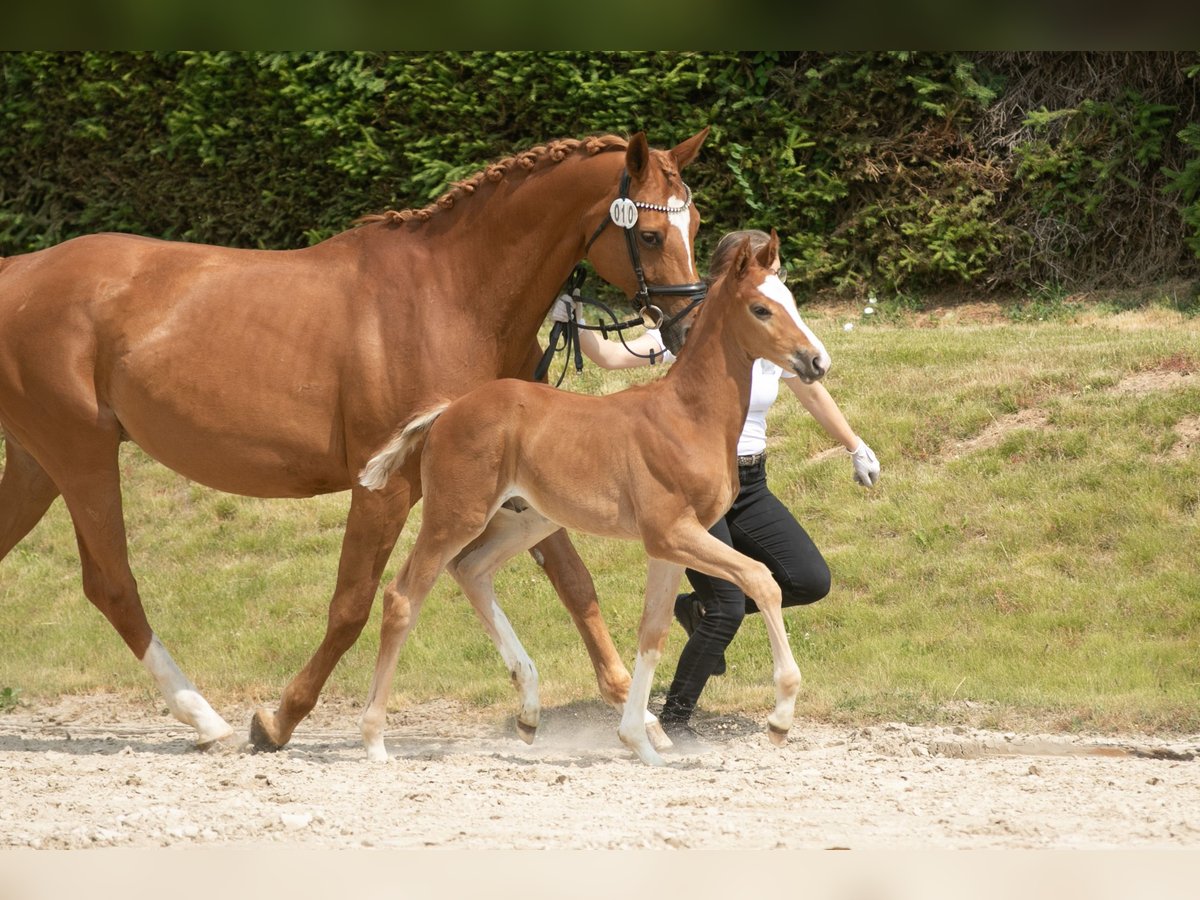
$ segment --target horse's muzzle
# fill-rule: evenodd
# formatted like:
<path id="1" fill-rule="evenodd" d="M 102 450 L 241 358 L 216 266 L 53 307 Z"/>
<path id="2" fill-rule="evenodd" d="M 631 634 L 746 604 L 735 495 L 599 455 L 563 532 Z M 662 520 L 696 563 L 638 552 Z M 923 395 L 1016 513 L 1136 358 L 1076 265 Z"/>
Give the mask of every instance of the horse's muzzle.
<path id="1" fill-rule="evenodd" d="M 803 382 L 810 384 L 824 377 L 829 370 L 831 361 L 827 353 L 802 350 L 794 353 L 792 359 L 792 368 Z"/>

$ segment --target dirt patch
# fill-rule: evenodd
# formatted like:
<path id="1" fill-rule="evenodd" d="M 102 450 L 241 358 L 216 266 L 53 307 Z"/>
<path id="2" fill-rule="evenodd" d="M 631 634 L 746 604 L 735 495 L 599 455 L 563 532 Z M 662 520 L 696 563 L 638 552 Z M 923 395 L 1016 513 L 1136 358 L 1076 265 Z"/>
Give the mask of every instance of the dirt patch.
<path id="1" fill-rule="evenodd" d="M 1177 371 L 1165 369 L 1155 369 L 1133 374 L 1123 379 L 1111 389 L 1114 394 L 1130 396 L 1140 396 L 1160 392 L 1191 387 L 1200 383 L 1200 378 L 1193 371 Z"/>
<path id="2" fill-rule="evenodd" d="M 1200 446 L 1200 414 L 1185 418 L 1177 423 L 1174 429 L 1178 439 L 1165 455 L 1166 460 L 1176 461 L 1183 459 L 1196 451 Z"/>
<path id="3" fill-rule="evenodd" d="M 1135 397 L 1193 387 L 1200 383 L 1199 367 L 1192 357 L 1182 354 L 1177 354 L 1158 362 L 1151 368 L 1128 375 L 1106 391 L 1115 396 Z M 1008 433 L 1018 429 L 1039 429 L 1049 427 L 1049 413 L 1042 408 L 1034 407 L 997 418 L 974 437 L 953 444 L 941 455 L 944 461 L 956 460 L 973 452 L 996 447 Z M 1200 415 L 1182 419 L 1174 428 L 1179 438 L 1165 458 L 1180 459 L 1192 452 L 1200 438 Z M 831 450 L 811 457 L 816 462 L 830 456 Z"/>
<path id="4" fill-rule="evenodd" d="M 523 745 L 508 722 L 452 703 L 423 704 L 391 714 L 387 742 L 394 759 L 384 766 L 365 761 L 357 732 L 357 704 L 323 702 L 286 749 L 276 754 L 202 753 L 191 748 L 189 731 L 150 707 L 101 695 L 26 707 L 0 715 L 0 847 L 302 846 L 316 848 L 690 848 L 723 849 L 820 848 L 1159 848 L 1200 847 L 1200 735 L 1169 740 L 1131 736 L 1020 735 L 896 723 L 856 729 L 799 721 L 787 747 L 772 747 L 759 720 L 740 716 L 705 717 L 698 725 L 707 747 L 669 757 L 669 766 L 655 770 L 637 763 L 616 737 L 617 713 L 594 703 L 549 709 L 534 745 Z M 231 712 L 231 721 L 249 721 L 248 706 Z"/>
<path id="5" fill-rule="evenodd" d="M 957 459 L 976 451 L 987 449 L 997 446 L 1008 433 L 1021 428 L 1038 429 L 1046 427 L 1050 418 L 1047 412 L 1038 408 L 1030 408 L 1007 415 L 995 420 L 976 436 L 956 444 L 943 454 L 943 459 L 948 461 Z"/>

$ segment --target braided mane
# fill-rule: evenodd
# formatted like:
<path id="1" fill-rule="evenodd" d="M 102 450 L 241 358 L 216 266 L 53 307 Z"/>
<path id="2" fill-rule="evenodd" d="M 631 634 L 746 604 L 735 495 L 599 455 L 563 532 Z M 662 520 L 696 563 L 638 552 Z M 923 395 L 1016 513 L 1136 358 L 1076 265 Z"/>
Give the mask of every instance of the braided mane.
<path id="1" fill-rule="evenodd" d="M 362 216 L 354 221 L 355 225 L 382 223 L 395 226 L 411 221 L 426 222 L 438 211 L 452 208 L 459 199 L 468 197 L 484 182 L 499 182 L 511 172 L 527 173 L 546 160 L 556 163 L 581 150 L 590 156 L 612 150 L 624 150 L 629 145 L 626 139 L 610 134 L 579 139 L 567 138 L 540 145 L 494 163 L 467 179 L 453 183 L 447 191 L 432 204 L 420 209 L 391 210 Z"/>

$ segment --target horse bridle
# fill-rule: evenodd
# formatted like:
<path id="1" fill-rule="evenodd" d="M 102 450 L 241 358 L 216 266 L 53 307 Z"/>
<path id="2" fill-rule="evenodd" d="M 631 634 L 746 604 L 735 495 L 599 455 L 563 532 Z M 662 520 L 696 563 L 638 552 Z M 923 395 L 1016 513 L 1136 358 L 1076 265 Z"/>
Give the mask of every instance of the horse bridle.
<path id="1" fill-rule="evenodd" d="M 666 329 L 688 314 L 706 295 L 708 284 L 701 282 L 673 285 L 651 285 L 646 281 L 634 232 L 638 217 L 637 209 L 646 209 L 670 214 L 685 211 L 693 202 L 691 188 L 684 184 L 686 195 L 682 205 L 672 206 L 630 199 L 628 195 L 630 177 L 627 169 L 622 171 L 619 187 L 619 197 L 610 205 L 609 215 L 602 220 L 585 246 L 585 256 L 600 235 L 611 222 L 622 227 L 629 256 L 638 284 L 638 290 L 633 299 L 640 304 L 639 314 L 646 328 Z M 691 300 L 689 304 L 668 319 L 660 308 L 649 302 L 656 296 L 689 296 Z"/>
<path id="2" fill-rule="evenodd" d="M 637 280 L 638 290 L 633 299 L 640 304 L 638 318 L 620 322 L 614 312 L 596 299 L 581 297 L 581 288 L 587 274 L 581 263 L 575 267 L 560 292 L 600 308 L 613 319 L 614 325 L 586 326 L 573 320 L 569 323 L 556 322 L 551 332 L 548 346 L 534 373 L 535 380 L 541 380 L 547 373 L 551 359 L 559 348 L 560 337 L 565 336 L 565 346 L 569 355 L 573 344 L 576 371 L 582 371 L 582 358 L 576 329 L 600 330 L 606 337 L 609 332 L 615 332 L 624 344 L 624 330 L 636 326 L 664 330 L 669 328 L 693 310 L 706 296 L 708 285 L 704 281 L 674 285 L 649 284 L 646 280 L 634 232 L 638 217 L 638 208 L 673 214 L 686 210 L 693 202 L 691 188 L 684 184 L 686 195 L 682 205 L 672 206 L 631 199 L 628 195 L 630 177 L 627 169 L 622 171 L 618 198 L 609 206 L 609 213 L 599 224 L 585 245 L 585 256 L 608 225 L 613 222 L 623 229 L 628 254 Z M 658 296 L 686 296 L 692 298 L 684 308 L 669 317 L 650 300 Z M 652 364 L 659 354 L 651 353 L 648 357 Z M 561 384 L 566 368 L 565 364 L 557 383 Z M 625 347 L 632 355 L 643 356 L 630 348 Z"/>

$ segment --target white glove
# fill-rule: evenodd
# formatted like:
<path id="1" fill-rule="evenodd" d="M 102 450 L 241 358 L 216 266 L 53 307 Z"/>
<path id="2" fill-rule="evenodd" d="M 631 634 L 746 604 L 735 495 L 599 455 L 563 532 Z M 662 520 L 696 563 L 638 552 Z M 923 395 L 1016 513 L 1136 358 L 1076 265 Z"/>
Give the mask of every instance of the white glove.
<path id="1" fill-rule="evenodd" d="M 879 479 L 880 465 L 875 454 L 867 444 L 860 440 L 858 447 L 850 453 L 854 469 L 854 481 L 866 487 L 873 487 Z"/>
<path id="2" fill-rule="evenodd" d="M 574 305 L 572 297 L 566 293 L 558 297 L 551 309 L 550 313 L 552 321 L 565 323 L 570 321 L 573 315 L 574 309 Z"/>

